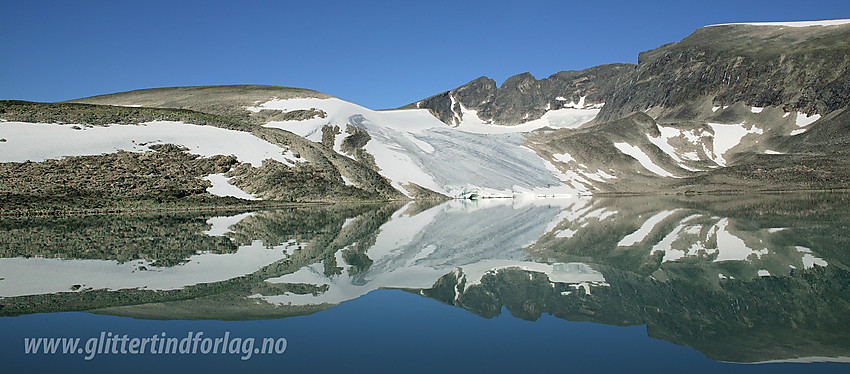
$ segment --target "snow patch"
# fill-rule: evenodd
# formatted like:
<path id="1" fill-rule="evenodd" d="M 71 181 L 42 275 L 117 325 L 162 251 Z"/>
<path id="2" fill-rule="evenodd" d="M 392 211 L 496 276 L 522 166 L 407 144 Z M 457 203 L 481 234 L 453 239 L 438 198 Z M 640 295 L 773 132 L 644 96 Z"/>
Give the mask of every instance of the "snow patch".
<path id="1" fill-rule="evenodd" d="M 663 177 L 675 177 L 674 175 L 653 163 L 647 154 L 642 151 L 639 147 L 631 145 L 627 143 L 614 143 L 615 147 L 623 153 L 634 158 L 646 169 L 653 173 Z"/>
<path id="2" fill-rule="evenodd" d="M 560 238 L 572 238 L 577 232 L 577 231 L 569 229 L 559 230 L 555 235 L 555 237 Z"/>
<path id="3" fill-rule="evenodd" d="M 763 134 L 764 131 L 752 125 L 750 129 L 745 128 L 745 123 L 735 124 L 724 124 L 708 123 L 714 132 L 713 151 L 713 159 L 719 166 L 726 166 L 726 161 L 723 156 L 727 151 L 737 146 L 746 135 L 751 134 Z"/>
<path id="4" fill-rule="evenodd" d="M 701 131 L 698 135 L 697 130 L 690 130 L 686 131 L 683 131 L 682 134 L 685 138 L 686 140 L 695 145 L 699 144 L 701 140 L 702 137 L 707 136 L 711 136 L 711 134 L 705 131 Z"/>
<path id="5" fill-rule="evenodd" d="M 553 154 L 552 157 L 556 160 L 563 163 L 575 162 L 576 161 L 570 154 L 566 153 L 561 153 L 563 154 Z"/>
<path id="6" fill-rule="evenodd" d="M 546 127 L 556 129 L 564 128 L 573 129 L 577 128 L 594 119 L 599 112 L 599 109 L 583 109 L 567 108 L 547 111 L 541 118 L 513 126 L 497 125 L 481 120 L 478 116 L 476 111 L 467 109 L 461 105 L 461 109 L 463 113 L 463 119 L 457 127 L 457 129 L 467 132 L 479 134 L 503 134 L 528 132 L 540 129 Z"/>
<path id="7" fill-rule="evenodd" d="M 458 126 L 462 121 L 462 115 L 460 115 L 455 111 L 455 107 L 457 104 L 457 102 L 453 95 L 449 94 L 449 95 L 451 102 L 451 106 L 450 108 L 452 112 L 453 116 L 452 122 L 454 126 Z"/>
<path id="8" fill-rule="evenodd" d="M 810 116 L 804 113 L 800 113 L 798 112 L 796 116 L 795 122 L 796 126 L 801 127 L 805 127 L 813 123 L 821 118 L 820 114 L 815 114 Z"/>
<path id="9" fill-rule="evenodd" d="M 693 161 L 700 161 L 700 159 L 697 153 L 695 152 L 683 152 L 682 154 L 682 158 Z"/>
<path id="10" fill-rule="evenodd" d="M 679 167 L 689 171 L 703 171 L 685 165 L 682 159 L 684 155 L 680 157 L 675 148 L 669 144 L 669 139 L 681 136 L 682 132 L 676 128 L 657 125 L 661 135 L 657 138 L 653 137 L 648 134 L 647 135 L 648 140 L 677 162 Z"/>
<path id="11" fill-rule="evenodd" d="M 214 195 L 224 197 L 234 197 L 247 200 L 262 200 L 253 194 L 249 194 L 236 186 L 230 184 L 228 180 L 232 179 L 227 177 L 222 173 L 218 174 L 212 174 L 205 177 L 203 179 L 211 182 L 212 186 L 207 188 L 206 191 Z"/>

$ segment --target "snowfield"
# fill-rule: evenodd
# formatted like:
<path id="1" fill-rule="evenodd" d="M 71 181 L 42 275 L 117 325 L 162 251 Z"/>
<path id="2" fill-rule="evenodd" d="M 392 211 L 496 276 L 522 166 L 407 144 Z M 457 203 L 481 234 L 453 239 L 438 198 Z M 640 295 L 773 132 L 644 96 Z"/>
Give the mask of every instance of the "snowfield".
<path id="1" fill-rule="evenodd" d="M 741 140 L 748 134 L 756 134 L 760 135 L 764 133 L 761 129 L 754 126 L 747 127 L 745 123 L 735 124 L 722 124 L 708 123 L 714 132 L 713 145 L 713 149 L 714 161 L 721 166 L 726 166 L 726 160 L 722 157 L 726 152 L 740 144 Z"/>
<path id="2" fill-rule="evenodd" d="M 365 146 L 365 150 L 374 156 L 381 174 L 391 180 L 396 188 L 405 192 L 404 184 L 413 183 L 451 197 L 487 196 L 494 197 L 509 197 L 519 195 L 549 196 L 582 194 L 588 189 L 569 185 L 560 180 L 549 165 L 532 151 L 522 145 L 524 138 L 522 132 L 548 126 L 559 126 L 555 122 L 574 127 L 594 118 L 599 109 L 562 109 L 579 113 L 571 117 L 554 111 L 528 126 L 497 126 L 482 123 L 472 111 L 466 111 L 457 129 L 447 126 L 424 109 L 375 111 L 338 99 L 275 99 L 246 108 L 246 110 L 276 109 L 286 111 L 315 108 L 323 110 L 328 114 L 327 118 L 315 118 L 302 121 L 283 121 L 269 122 L 265 126 L 289 130 L 310 140 L 321 141 L 323 125 L 338 126 L 342 132 L 336 139 L 333 149 L 342 154 L 341 141 L 348 133 L 348 125 L 365 129 L 372 138 Z"/>
<path id="3" fill-rule="evenodd" d="M 266 158 L 286 163 L 293 164 L 284 157 L 287 150 L 257 137 L 248 132 L 169 121 L 155 121 L 139 125 L 117 125 L 89 127 L 69 125 L 7 122 L 0 126 L 0 137 L 8 140 L 0 145 L 0 162 L 20 162 L 31 161 L 36 162 L 73 156 L 96 155 L 121 151 L 136 152 L 150 151 L 149 146 L 156 144 L 175 144 L 187 147 L 190 153 L 207 157 L 215 155 L 235 155 L 240 162 L 247 162 L 258 168 Z"/>
<path id="4" fill-rule="evenodd" d="M 644 168 L 653 173 L 663 177 L 674 177 L 674 175 L 652 162 L 649 156 L 640 149 L 639 147 L 631 145 L 627 143 L 614 143 L 615 147 L 623 153 L 636 159 Z"/>

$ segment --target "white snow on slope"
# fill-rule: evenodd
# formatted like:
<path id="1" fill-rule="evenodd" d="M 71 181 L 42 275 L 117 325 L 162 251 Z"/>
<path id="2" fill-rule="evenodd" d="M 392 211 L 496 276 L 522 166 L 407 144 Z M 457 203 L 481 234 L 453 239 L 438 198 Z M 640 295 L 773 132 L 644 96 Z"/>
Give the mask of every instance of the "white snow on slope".
<path id="1" fill-rule="evenodd" d="M 229 183 L 229 178 L 222 173 L 217 174 L 212 174 L 202 178 L 209 181 L 213 184 L 205 190 L 213 195 L 225 197 L 231 196 L 242 199 L 251 200 L 260 200 L 259 198 L 242 190 L 236 186 Z"/>
<path id="2" fill-rule="evenodd" d="M 656 125 L 662 135 L 656 138 L 646 134 L 649 141 L 655 145 L 674 160 L 677 162 L 679 167 L 689 171 L 703 171 L 698 169 L 692 168 L 684 164 L 682 158 L 693 159 L 694 156 L 698 160 L 699 158 L 693 152 L 687 153 L 683 153 L 681 157 L 673 146 L 669 145 L 669 139 L 682 136 L 682 132 L 678 129 L 671 127 Z"/>
<path id="3" fill-rule="evenodd" d="M 793 130 L 790 134 L 791 136 L 800 134 L 804 133 L 810 129 L 805 127 L 808 126 L 821 118 L 822 117 L 818 114 L 811 115 L 811 116 L 804 113 L 797 112 L 795 123 L 800 129 Z"/>
<path id="4" fill-rule="evenodd" d="M 567 153 L 563 153 L 561 154 L 553 154 L 552 157 L 557 161 L 565 163 L 573 162 L 577 161 L 569 154 Z"/>
<path id="5" fill-rule="evenodd" d="M 614 143 L 616 148 L 625 154 L 634 158 L 646 169 L 653 173 L 663 177 L 675 177 L 674 175 L 655 164 L 652 161 L 647 154 L 642 151 L 639 147 L 631 145 L 627 143 Z"/>
<path id="6" fill-rule="evenodd" d="M 709 25 L 705 27 L 732 25 L 742 25 L 765 26 L 774 26 L 797 27 L 824 26 L 833 26 L 842 25 L 850 23 L 850 19 L 837 19 L 833 20 L 805 21 L 775 22 L 764 22 L 742 23 L 732 23 Z"/>
<path id="7" fill-rule="evenodd" d="M 745 128 L 745 123 L 737 124 L 724 124 L 708 123 L 714 133 L 713 148 L 714 162 L 721 166 L 726 166 L 726 161 L 723 156 L 729 150 L 740 144 L 741 140 L 748 134 L 763 134 L 764 131 L 752 125 L 750 129 Z"/>
<path id="8" fill-rule="evenodd" d="M 586 106 L 585 105 L 586 96 L 581 96 L 578 103 L 571 101 L 569 103 L 565 103 L 564 106 L 566 108 L 582 109 Z M 567 100 L 563 100 L 561 101 L 565 101 Z"/>
<path id="9" fill-rule="evenodd" d="M 453 95 L 449 94 L 449 97 L 451 101 L 451 105 L 450 108 L 453 114 L 452 123 L 455 127 L 456 126 L 461 122 L 461 116 L 455 111 L 455 107 L 457 103 L 457 102 Z"/>
<path id="10" fill-rule="evenodd" d="M 691 151 L 693 152 L 683 152 L 682 154 L 682 158 L 687 159 L 693 161 L 700 161 L 699 155 L 695 152 Z"/>
<path id="11" fill-rule="evenodd" d="M 803 113 L 798 112 L 796 116 L 795 124 L 799 127 L 804 127 L 809 125 L 820 119 L 822 117 L 818 114 L 810 115 Z"/>
<path id="12" fill-rule="evenodd" d="M 235 155 L 240 162 L 248 162 L 257 167 L 266 159 L 272 159 L 289 164 L 282 153 L 287 150 L 245 132 L 214 127 L 164 121 L 155 121 L 140 125 L 111 125 L 107 127 L 87 127 L 82 130 L 73 129 L 71 125 L 43 124 L 8 122 L 0 126 L 0 138 L 6 138 L 6 142 L 0 144 L 0 162 L 23 162 L 28 160 L 36 162 L 70 156 L 95 155 L 120 151 L 141 152 L 149 150 L 149 145 L 169 143 L 186 146 L 190 153 L 206 157 L 216 155 Z"/>
<path id="13" fill-rule="evenodd" d="M 579 189 L 561 182 L 542 159 L 522 145 L 525 136 L 516 132 L 524 128 L 510 129 L 512 133 L 503 133 L 504 126 L 489 127 L 486 134 L 464 131 L 464 124 L 455 129 L 447 126 L 424 109 L 375 111 L 338 99 L 276 99 L 257 105 L 258 108 L 289 110 L 316 108 L 323 110 L 328 114 L 327 118 L 318 118 L 302 121 L 286 121 L 270 122 L 264 126 L 286 129 L 313 141 L 321 141 L 323 125 L 337 125 L 344 132 L 337 139 L 348 136 L 347 125 L 359 127 L 367 131 L 371 138 L 364 149 L 374 156 L 381 174 L 391 180 L 394 186 L 405 192 L 402 184 L 413 183 L 452 197 L 463 197 L 473 193 L 482 196 L 510 197 L 517 194 L 550 195 L 579 193 Z M 475 118 L 475 114 L 468 111 L 463 114 L 464 122 Z"/>
<path id="14" fill-rule="evenodd" d="M 0 258 L 0 278 L 4 278 L 0 283 L 0 297 L 5 297 L 62 292 L 70 292 L 73 285 L 82 285 L 81 289 L 106 289 L 110 290 L 129 289 L 172 290 L 195 284 L 217 282 L 252 273 L 285 257 L 283 250 L 287 246 L 279 246 L 268 250 L 259 239 L 248 246 L 241 246 L 236 253 L 228 254 L 205 253 L 191 256 L 186 263 L 170 267 L 156 267 L 143 260 L 120 263 L 114 260 L 72 260 L 48 258 Z"/>
<path id="15" fill-rule="evenodd" d="M 555 233 L 555 237 L 560 238 L 572 238 L 577 232 L 577 231 L 569 229 L 563 229 L 565 230 L 560 230 Z"/>
<path id="16" fill-rule="evenodd" d="M 497 125 L 481 120 L 477 115 L 477 111 L 468 109 L 460 105 L 463 119 L 456 128 L 463 131 L 479 134 L 501 134 L 527 132 L 547 127 L 555 129 L 564 128 L 577 128 L 595 118 L 601 109 L 595 108 L 564 107 L 566 108 L 547 111 L 541 118 L 516 125 L 511 126 Z"/>

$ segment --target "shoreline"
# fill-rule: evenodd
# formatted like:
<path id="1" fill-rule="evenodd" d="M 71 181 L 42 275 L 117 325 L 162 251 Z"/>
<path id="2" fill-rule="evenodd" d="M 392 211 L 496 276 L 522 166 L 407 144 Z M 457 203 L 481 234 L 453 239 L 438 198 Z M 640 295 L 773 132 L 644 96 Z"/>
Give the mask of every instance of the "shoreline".
<path id="1" fill-rule="evenodd" d="M 242 210 L 255 210 L 320 206 L 326 206 L 340 204 L 379 204 L 403 201 L 410 202 L 423 201 L 439 201 L 432 199 L 409 199 L 399 200 L 391 199 L 389 200 L 334 201 L 318 201 L 275 203 L 271 201 L 264 203 L 204 205 L 177 207 L 164 205 L 147 208 L 124 208 L 118 207 L 91 209 L 65 210 L 4 211 L 0 210 L 0 218 L 61 216 L 78 215 L 134 214 L 147 213 L 191 213 Z M 652 196 L 663 197 L 729 196 L 766 195 L 795 194 L 850 194 L 850 189 L 840 188 L 836 189 L 775 190 L 739 191 L 696 191 L 674 192 L 603 192 L 587 195 L 575 195 L 568 198 L 610 198 Z M 515 196 L 511 197 L 503 196 L 488 197 L 484 196 L 475 199 L 463 198 L 451 198 L 443 201 L 456 200 L 522 199 Z M 566 197 L 560 196 L 541 196 L 533 199 L 561 199 Z"/>

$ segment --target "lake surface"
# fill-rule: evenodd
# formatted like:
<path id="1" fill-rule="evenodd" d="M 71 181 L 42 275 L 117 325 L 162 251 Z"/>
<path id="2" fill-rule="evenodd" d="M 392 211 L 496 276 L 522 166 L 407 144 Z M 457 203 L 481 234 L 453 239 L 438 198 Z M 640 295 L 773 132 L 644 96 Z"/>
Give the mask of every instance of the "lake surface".
<path id="1" fill-rule="evenodd" d="M 619 371 L 658 372 L 847 372 L 850 350 L 850 196 L 839 194 L 785 194 L 742 196 L 584 198 L 523 200 L 506 199 L 301 207 L 260 211 L 13 218 L 0 218 L 0 347 L 5 368 L 21 371 L 39 370 L 148 372 L 152 370 L 229 371 L 252 369 L 291 372 L 606 372 Z M 25 338 L 80 337 L 77 353 L 25 353 Z M 109 336 L 174 341 L 165 352 L 109 352 Z M 227 336 L 233 350 L 212 355 L 197 334 L 210 341 Z M 196 352 L 179 353 L 178 341 L 190 344 L 189 332 L 196 336 Z M 268 338 L 269 352 L 258 352 L 262 339 Z"/>

